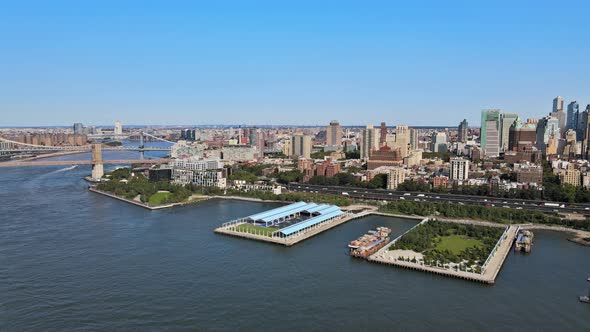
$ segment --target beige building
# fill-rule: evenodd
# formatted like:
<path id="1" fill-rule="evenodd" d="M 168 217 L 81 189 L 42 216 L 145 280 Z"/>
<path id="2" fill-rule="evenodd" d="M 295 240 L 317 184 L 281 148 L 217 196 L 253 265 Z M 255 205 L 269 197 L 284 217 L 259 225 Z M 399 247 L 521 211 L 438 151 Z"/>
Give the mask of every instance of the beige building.
<path id="1" fill-rule="evenodd" d="M 292 157 L 299 157 L 310 158 L 312 147 L 312 141 L 311 136 L 302 134 L 296 134 L 291 137 L 291 152 L 289 155 Z"/>
<path id="2" fill-rule="evenodd" d="M 559 171 L 559 177 L 562 185 L 565 184 L 569 184 L 575 186 L 580 186 L 581 184 L 581 174 L 580 170 L 575 169 L 575 165 L 571 163 L 569 163 L 566 169 L 563 169 Z"/>
<path id="3" fill-rule="evenodd" d="M 404 182 L 406 177 L 406 172 L 404 168 L 400 167 L 394 167 L 389 171 L 387 185 L 387 189 L 393 190 L 397 189 L 398 185 Z"/>
<path id="4" fill-rule="evenodd" d="M 339 123 L 338 121 L 334 120 L 330 122 L 330 124 L 326 129 L 326 145 L 332 147 L 338 147 L 342 146 L 342 141 L 343 133 L 342 128 Z"/>
<path id="5" fill-rule="evenodd" d="M 378 145 L 378 137 L 376 129 L 371 125 L 367 125 L 365 129 L 362 130 L 362 139 L 360 152 L 361 156 L 361 159 L 365 159 L 369 158 L 371 151 L 377 149 Z"/>
<path id="6" fill-rule="evenodd" d="M 420 165 L 420 163 L 422 159 L 423 150 L 419 149 L 418 150 L 414 150 L 409 153 L 407 157 L 404 158 L 404 165 L 407 167 L 412 167 L 418 165 Z"/>

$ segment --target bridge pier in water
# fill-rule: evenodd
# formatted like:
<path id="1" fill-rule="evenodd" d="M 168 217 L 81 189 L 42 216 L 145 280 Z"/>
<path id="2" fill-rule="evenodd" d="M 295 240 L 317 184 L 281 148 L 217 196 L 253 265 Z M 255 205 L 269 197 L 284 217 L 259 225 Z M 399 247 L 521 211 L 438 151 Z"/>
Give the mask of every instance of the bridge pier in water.
<path id="1" fill-rule="evenodd" d="M 102 157 L 102 145 L 99 143 L 93 143 L 92 146 L 92 171 L 91 175 L 92 179 L 99 179 L 103 177 L 104 173 L 104 169 Z"/>

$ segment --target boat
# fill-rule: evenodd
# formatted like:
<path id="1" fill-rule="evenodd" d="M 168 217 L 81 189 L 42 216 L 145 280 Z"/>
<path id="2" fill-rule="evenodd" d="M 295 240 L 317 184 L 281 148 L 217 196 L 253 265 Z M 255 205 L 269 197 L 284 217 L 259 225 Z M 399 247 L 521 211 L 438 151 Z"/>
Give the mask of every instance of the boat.
<path id="1" fill-rule="evenodd" d="M 389 234 L 391 233 L 391 229 L 384 227 L 379 227 L 375 230 L 370 230 L 364 235 L 349 243 L 348 246 L 350 255 L 354 257 L 366 258 L 373 254 L 386 245 L 390 242 Z"/>
<path id="2" fill-rule="evenodd" d="M 587 281 L 590 282 L 590 277 L 589 278 L 588 276 Z"/>
<path id="3" fill-rule="evenodd" d="M 589 295 L 583 296 L 579 296 L 579 301 L 581 302 L 590 304 L 590 290 L 588 294 Z"/>

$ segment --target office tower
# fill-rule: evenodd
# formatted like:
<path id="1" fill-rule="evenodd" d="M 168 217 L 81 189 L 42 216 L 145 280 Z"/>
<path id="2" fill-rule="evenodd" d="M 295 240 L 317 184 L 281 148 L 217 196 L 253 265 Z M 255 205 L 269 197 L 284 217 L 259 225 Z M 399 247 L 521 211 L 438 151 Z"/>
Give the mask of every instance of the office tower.
<path id="1" fill-rule="evenodd" d="M 587 160 L 589 155 L 590 149 L 590 130 L 589 126 L 590 122 L 590 103 L 586 108 L 584 112 L 582 112 L 582 116 L 584 116 L 585 120 L 584 134 L 584 138 L 582 144 L 582 153 Z"/>
<path id="2" fill-rule="evenodd" d="M 79 135 L 84 134 L 84 127 L 82 123 L 74 123 L 73 128 L 74 134 L 75 134 Z"/>
<path id="3" fill-rule="evenodd" d="M 365 158 L 369 158 L 371 151 L 377 148 L 378 142 L 375 128 L 371 125 L 367 125 L 365 129 L 362 130 L 361 155 L 361 159 Z"/>
<path id="4" fill-rule="evenodd" d="M 337 120 L 332 120 L 326 130 L 326 145 L 333 147 L 338 147 L 342 146 L 342 139 L 343 133 L 342 128 Z"/>
<path id="5" fill-rule="evenodd" d="M 116 121 L 114 127 L 114 135 L 122 135 L 123 131 L 121 122 L 120 121 Z"/>
<path id="6" fill-rule="evenodd" d="M 382 146 L 386 144 L 387 136 L 387 129 L 386 124 L 385 122 L 381 122 L 380 131 L 379 146 Z"/>
<path id="7" fill-rule="evenodd" d="M 553 99 L 553 107 L 552 112 L 564 111 L 564 101 L 563 97 L 559 96 L 557 96 L 557 97 Z"/>
<path id="8" fill-rule="evenodd" d="M 312 147 L 312 143 L 311 136 L 299 133 L 291 136 L 291 156 L 296 157 L 310 158 Z"/>
<path id="9" fill-rule="evenodd" d="M 567 115 L 566 128 L 568 129 L 572 129 L 576 130 L 578 122 L 579 110 L 579 105 L 577 101 L 573 101 L 567 105 Z"/>
<path id="10" fill-rule="evenodd" d="M 500 142 L 499 140 L 500 147 L 500 152 L 503 152 L 509 149 L 509 136 L 510 128 L 518 119 L 518 114 L 512 113 L 500 113 Z"/>
<path id="11" fill-rule="evenodd" d="M 560 135 L 559 122 L 556 118 L 548 116 L 543 118 L 539 120 L 537 124 L 536 135 L 536 139 L 537 149 L 545 153 L 547 152 L 547 146 L 551 139 L 559 139 Z"/>
<path id="12" fill-rule="evenodd" d="M 412 150 L 415 150 L 419 148 L 419 132 L 417 129 L 411 128 L 409 129 L 410 135 L 410 146 Z"/>
<path id="13" fill-rule="evenodd" d="M 458 141 L 464 143 L 467 141 L 468 131 L 468 123 L 466 119 L 465 119 L 459 124 L 458 129 Z"/>
<path id="14" fill-rule="evenodd" d="M 461 158 L 452 158 L 450 161 L 450 180 L 464 181 L 468 179 L 469 169 L 469 160 Z"/>
<path id="15" fill-rule="evenodd" d="M 436 132 L 432 134 L 430 148 L 431 152 L 447 152 L 448 148 L 447 147 L 447 136 L 445 132 Z"/>
<path id="16" fill-rule="evenodd" d="M 576 137 L 578 141 L 583 141 L 584 137 L 585 137 L 585 133 L 588 122 L 588 108 L 587 106 L 586 110 L 578 113 L 576 129 Z"/>
<path id="17" fill-rule="evenodd" d="M 481 130 L 480 134 L 481 146 L 485 155 L 489 157 L 495 157 L 499 156 L 500 146 L 500 119 L 501 111 L 498 109 L 491 109 L 482 111 Z"/>

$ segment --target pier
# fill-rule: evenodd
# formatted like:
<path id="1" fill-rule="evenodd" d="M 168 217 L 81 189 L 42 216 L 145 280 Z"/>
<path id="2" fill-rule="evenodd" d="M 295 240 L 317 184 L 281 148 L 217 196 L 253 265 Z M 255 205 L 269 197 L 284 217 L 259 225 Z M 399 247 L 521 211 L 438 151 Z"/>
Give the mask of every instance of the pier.
<path id="1" fill-rule="evenodd" d="M 334 206 L 299 202 L 280 208 L 259 214 L 225 223 L 220 227 L 215 229 L 215 233 L 278 244 L 286 246 L 291 246 L 310 238 L 320 233 L 342 224 L 351 220 L 364 217 L 373 213 L 373 209 L 367 209 L 356 206 L 352 206 L 342 210 Z M 263 223 L 267 226 L 279 225 L 283 228 L 265 229 L 261 227 L 252 229 L 244 228 L 241 226 L 254 224 L 252 223 Z M 310 218 L 301 220 L 296 219 L 301 214 L 310 212 Z M 287 225 L 282 224 L 289 220 L 295 220 L 298 221 Z M 320 211 L 329 211 L 322 215 Z"/>
<path id="2" fill-rule="evenodd" d="M 497 276 L 508 254 L 511 250 L 514 240 L 520 227 L 514 225 L 508 226 L 496 244 L 496 245 L 483 265 L 481 273 L 463 271 L 454 269 L 427 265 L 420 263 L 416 263 L 399 260 L 398 257 L 394 257 L 390 252 L 389 247 L 398 240 L 413 229 L 424 223 L 428 222 L 428 217 L 421 222 L 394 240 L 388 245 L 384 247 L 374 254 L 368 257 L 367 261 L 390 265 L 452 277 L 489 284 L 494 284 Z"/>

